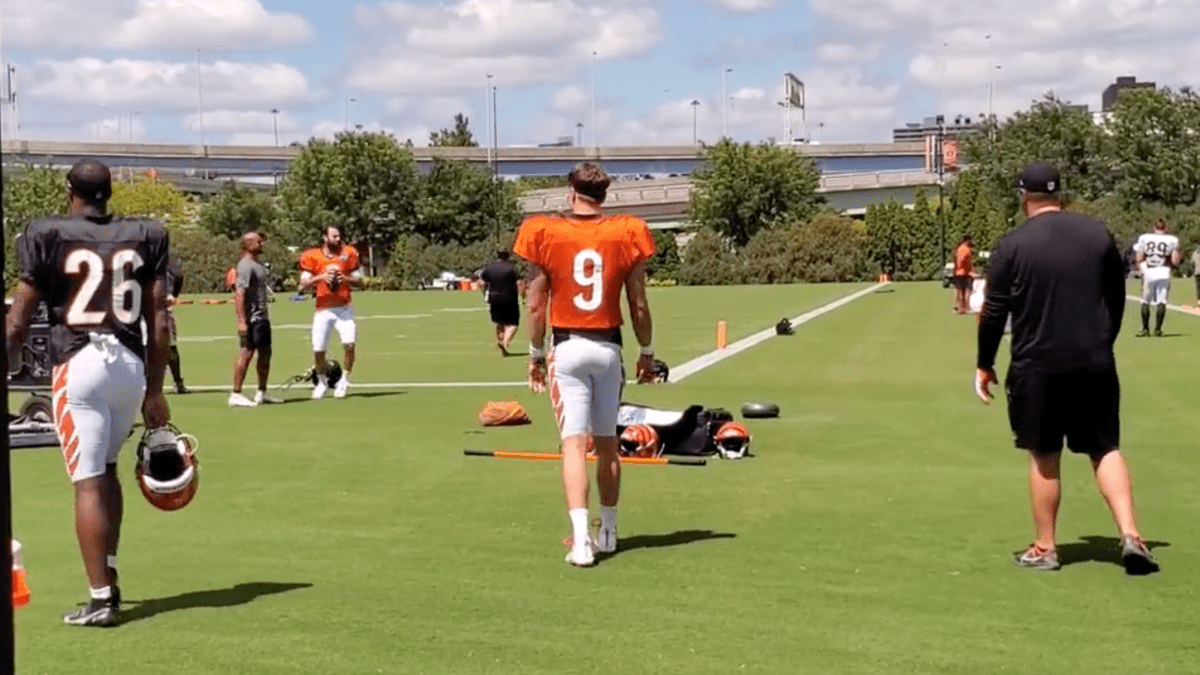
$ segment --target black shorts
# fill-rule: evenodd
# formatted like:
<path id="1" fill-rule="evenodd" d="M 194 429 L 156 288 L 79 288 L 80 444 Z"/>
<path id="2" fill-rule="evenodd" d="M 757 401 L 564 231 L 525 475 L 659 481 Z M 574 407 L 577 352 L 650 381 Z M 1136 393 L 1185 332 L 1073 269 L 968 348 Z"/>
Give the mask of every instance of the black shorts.
<path id="1" fill-rule="evenodd" d="M 1072 452 L 1098 458 L 1120 446 L 1120 386 L 1116 370 L 1084 370 L 1055 373 L 1025 369 L 1010 369 L 1005 382 L 1010 423 L 1016 447 L 1038 454 L 1052 454 L 1062 451 L 1064 436 L 1067 446 Z"/>
<path id="2" fill-rule="evenodd" d="M 953 277 L 954 286 L 959 290 L 968 290 L 972 287 L 973 278 L 969 275 L 957 275 Z"/>
<path id="3" fill-rule="evenodd" d="M 272 341 L 271 327 L 269 321 L 257 321 L 248 324 L 246 333 L 239 333 L 240 345 L 242 349 L 254 350 L 262 352 L 270 352 Z"/>
<path id="4" fill-rule="evenodd" d="M 491 319 L 493 323 L 505 326 L 519 326 L 520 309 L 518 300 L 499 299 L 489 303 Z"/>

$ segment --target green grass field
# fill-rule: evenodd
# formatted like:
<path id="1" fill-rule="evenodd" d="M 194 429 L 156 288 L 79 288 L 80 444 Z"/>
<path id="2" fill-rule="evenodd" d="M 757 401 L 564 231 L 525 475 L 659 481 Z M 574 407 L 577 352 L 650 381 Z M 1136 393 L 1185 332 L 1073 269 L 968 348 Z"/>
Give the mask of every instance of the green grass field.
<path id="1" fill-rule="evenodd" d="M 1164 339 L 1136 340 L 1137 306 L 1131 303 L 1118 351 L 1124 394 L 1124 437 L 1144 532 L 1164 566 L 1161 575 L 1130 579 L 1118 565 L 1114 528 L 1082 457 L 1065 460 L 1059 573 L 1015 569 L 1010 555 L 1032 540 L 1024 456 L 1012 448 L 1003 398 L 986 408 L 972 395 L 975 320 L 950 312 L 950 292 L 932 284 L 891 285 L 674 385 L 626 389 L 626 400 L 676 409 L 695 403 L 734 410 L 748 400 L 779 402 L 781 418 L 749 421 L 756 457 L 692 467 L 626 467 L 621 510 L 621 551 L 592 569 L 570 568 L 561 539 L 569 533 L 557 463 L 463 457 L 463 447 L 552 451 L 558 446 L 548 402 L 520 386 L 359 388 L 344 400 L 307 401 L 307 388 L 288 391 L 288 405 L 230 410 L 226 391 L 169 397 L 177 424 L 199 437 L 203 477 L 197 499 L 181 513 L 159 513 L 143 501 L 132 480 L 131 443 L 121 459 L 127 506 L 120 562 L 128 623 L 111 631 L 64 627 L 59 615 L 85 597 L 86 584 L 73 532 L 71 489 L 55 449 L 13 452 L 15 533 L 24 544 L 34 602 L 18 613 L 18 673 L 249 673 L 994 673 L 1002 671 L 1196 673 L 1200 508 L 1194 356 L 1200 346 L 1200 318 L 1171 312 Z M 360 357 L 355 383 L 520 382 L 526 359 L 498 357 L 479 294 L 430 292 L 358 296 Z M 673 366 L 712 350 L 717 319 L 728 321 L 730 342 L 865 287 L 861 284 L 769 287 L 652 289 L 658 351 Z M 178 310 L 185 374 L 190 385 L 227 385 L 236 348 L 231 307 L 192 305 Z M 273 384 L 308 367 L 310 306 L 280 298 L 272 307 L 276 345 Z M 487 400 L 521 400 L 534 420 L 532 426 L 483 430 L 475 417 Z M 1176 283 L 1176 301 L 1191 302 L 1190 283 Z"/>

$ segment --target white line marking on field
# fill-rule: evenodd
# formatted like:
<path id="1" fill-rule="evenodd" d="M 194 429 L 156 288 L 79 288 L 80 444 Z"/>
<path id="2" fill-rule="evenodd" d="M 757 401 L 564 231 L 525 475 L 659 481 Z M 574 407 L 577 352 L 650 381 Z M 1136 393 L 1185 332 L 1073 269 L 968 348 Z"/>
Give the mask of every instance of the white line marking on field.
<path id="1" fill-rule="evenodd" d="M 487 311 L 487 308 L 444 308 L 436 311 L 445 312 L 478 312 Z"/>
<path id="2" fill-rule="evenodd" d="M 353 382 L 349 385 L 349 389 L 378 389 L 383 388 L 392 389 L 427 388 L 458 388 L 521 387 L 528 386 L 526 381 L 518 382 L 420 382 L 398 383 L 361 383 Z M 231 385 L 222 385 L 212 386 L 208 385 L 196 386 L 188 385 L 189 391 L 231 391 Z M 292 385 L 289 389 L 312 390 L 311 384 L 304 383 Z M 274 384 L 269 385 L 269 389 L 282 389 L 283 385 Z"/>
<path id="3" fill-rule="evenodd" d="M 366 320 L 377 320 L 382 319 L 386 320 L 401 319 L 408 319 L 429 318 L 435 316 L 432 314 L 413 314 L 411 315 L 372 315 L 357 317 L 358 318 Z"/>
<path id="4" fill-rule="evenodd" d="M 235 338 L 232 336 L 199 336 L 197 337 L 181 337 L 177 339 L 177 342 L 184 343 L 202 343 L 213 342 L 223 340 L 231 340 Z"/>
<path id="5" fill-rule="evenodd" d="M 1184 306 L 1168 304 L 1167 307 L 1170 309 L 1178 312 L 1195 316 L 1200 316 L 1200 307 L 1190 306 Z M 1126 299 L 1131 302 L 1141 303 L 1142 299 L 1141 296 L 1127 295 Z"/>
<path id="6" fill-rule="evenodd" d="M 671 382 L 677 382 L 712 366 L 739 353 L 764 342 L 777 334 L 773 326 L 729 345 L 724 350 L 716 350 L 678 366 L 671 368 L 669 378 Z M 876 284 L 818 308 L 790 320 L 793 327 L 799 326 L 886 286 L 891 282 Z"/>

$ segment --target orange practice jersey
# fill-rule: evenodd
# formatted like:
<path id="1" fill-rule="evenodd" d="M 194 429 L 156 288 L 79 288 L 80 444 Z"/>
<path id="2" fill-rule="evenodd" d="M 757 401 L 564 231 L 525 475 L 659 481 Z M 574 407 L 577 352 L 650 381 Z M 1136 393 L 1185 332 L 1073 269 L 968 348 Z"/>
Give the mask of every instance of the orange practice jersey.
<path id="1" fill-rule="evenodd" d="M 300 258 L 300 269 L 316 276 L 322 274 L 328 266 L 336 265 L 342 277 L 347 277 L 360 266 L 359 253 L 350 245 L 343 245 L 341 252 L 336 256 L 328 256 L 322 247 L 316 247 L 305 251 Z M 351 288 L 344 278 L 335 289 L 331 289 L 329 284 L 323 281 L 316 283 L 316 310 L 351 305 Z"/>
<path id="2" fill-rule="evenodd" d="M 609 216 L 594 220 L 578 220 L 560 217 L 532 216 L 523 223 L 513 248 L 513 253 L 545 270 L 550 283 L 549 323 L 555 328 L 596 329 L 616 328 L 622 325 L 621 294 L 624 283 L 635 266 L 654 255 L 655 248 L 649 228 L 643 220 L 627 216 Z"/>
<path id="3" fill-rule="evenodd" d="M 973 270 L 972 251 L 966 244 L 962 244 L 956 249 L 954 273 L 957 276 L 966 276 L 971 274 Z"/>

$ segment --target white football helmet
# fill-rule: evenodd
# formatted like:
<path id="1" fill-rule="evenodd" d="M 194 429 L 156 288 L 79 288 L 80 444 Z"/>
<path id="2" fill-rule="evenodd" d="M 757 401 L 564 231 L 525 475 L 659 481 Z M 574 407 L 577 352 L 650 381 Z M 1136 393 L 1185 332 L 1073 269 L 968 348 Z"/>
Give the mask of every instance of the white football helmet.
<path id="1" fill-rule="evenodd" d="M 189 504 L 197 492 L 199 480 L 199 464 L 194 455 L 200 444 L 194 436 L 182 433 L 173 425 L 155 429 L 146 429 L 138 445 L 136 456 L 135 474 L 143 495 L 152 506 L 165 511 L 178 510 Z"/>

